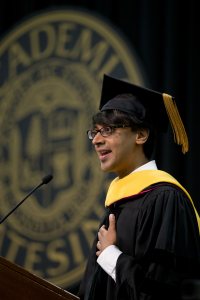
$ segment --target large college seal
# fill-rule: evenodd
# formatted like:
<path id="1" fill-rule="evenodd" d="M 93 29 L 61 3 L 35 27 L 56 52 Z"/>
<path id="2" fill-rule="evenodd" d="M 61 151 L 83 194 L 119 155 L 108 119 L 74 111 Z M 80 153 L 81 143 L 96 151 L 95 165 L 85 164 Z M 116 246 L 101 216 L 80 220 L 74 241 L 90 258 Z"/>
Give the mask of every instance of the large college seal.
<path id="1" fill-rule="evenodd" d="M 17 26 L 2 39 L 0 46 L 0 199 L 0 214 L 1 218 L 19 202 L 34 186 L 38 184 L 43 176 L 49 173 L 53 173 L 54 179 L 48 186 L 44 186 L 33 195 L 0 226 L 0 255 L 36 274 L 64 288 L 70 288 L 80 280 L 91 244 L 103 211 L 104 197 L 108 179 L 100 170 L 96 156 L 86 136 L 86 131 L 90 126 L 91 115 L 98 109 L 101 81 L 105 73 L 137 83 L 142 83 L 142 78 L 136 58 L 131 51 L 121 35 L 102 19 L 86 11 L 69 9 L 64 10 L 50 10 L 31 17 Z"/>

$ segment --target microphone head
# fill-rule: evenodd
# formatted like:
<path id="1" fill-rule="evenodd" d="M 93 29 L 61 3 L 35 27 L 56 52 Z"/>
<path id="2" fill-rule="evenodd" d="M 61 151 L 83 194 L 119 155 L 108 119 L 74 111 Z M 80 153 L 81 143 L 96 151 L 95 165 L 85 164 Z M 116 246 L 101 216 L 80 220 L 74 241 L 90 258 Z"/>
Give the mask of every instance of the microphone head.
<path id="1" fill-rule="evenodd" d="M 50 182 L 53 178 L 54 177 L 50 174 L 48 175 L 46 175 L 46 176 L 42 178 L 42 184 L 46 184 Z"/>

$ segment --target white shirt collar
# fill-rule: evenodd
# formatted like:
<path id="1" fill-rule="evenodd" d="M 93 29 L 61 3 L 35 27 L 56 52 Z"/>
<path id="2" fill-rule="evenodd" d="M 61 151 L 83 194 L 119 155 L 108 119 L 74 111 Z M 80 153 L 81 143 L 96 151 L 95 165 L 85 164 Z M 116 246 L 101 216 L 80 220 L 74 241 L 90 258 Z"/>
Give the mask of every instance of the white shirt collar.
<path id="1" fill-rule="evenodd" d="M 143 170 L 156 170 L 158 169 L 156 164 L 155 160 L 151 160 L 153 161 L 150 161 L 147 163 L 135 169 L 132 173 L 135 172 Z"/>

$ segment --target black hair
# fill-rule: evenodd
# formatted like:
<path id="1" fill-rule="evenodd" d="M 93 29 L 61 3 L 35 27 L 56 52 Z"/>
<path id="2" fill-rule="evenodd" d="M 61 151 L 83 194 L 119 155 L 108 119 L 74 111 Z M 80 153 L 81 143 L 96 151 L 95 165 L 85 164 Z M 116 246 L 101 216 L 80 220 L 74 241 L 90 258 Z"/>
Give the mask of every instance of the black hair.
<path id="1" fill-rule="evenodd" d="M 104 125 L 102 126 L 113 124 L 117 125 L 118 124 L 123 124 L 131 127 L 132 131 L 134 132 L 138 130 L 139 129 L 148 129 L 149 131 L 149 136 L 146 142 L 143 147 L 145 156 L 148 158 L 146 159 L 151 159 L 153 155 L 155 149 L 156 139 L 156 133 L 155 129 L 151 126 L 151 122 L 142 121 L 137 118 L 137 117 L 121 111 L 117 110 L 107 110 L 105 111 L 99 112 L 93 116 L 92 121 L 93 127 L 98 124 L 99 125 Z"/>

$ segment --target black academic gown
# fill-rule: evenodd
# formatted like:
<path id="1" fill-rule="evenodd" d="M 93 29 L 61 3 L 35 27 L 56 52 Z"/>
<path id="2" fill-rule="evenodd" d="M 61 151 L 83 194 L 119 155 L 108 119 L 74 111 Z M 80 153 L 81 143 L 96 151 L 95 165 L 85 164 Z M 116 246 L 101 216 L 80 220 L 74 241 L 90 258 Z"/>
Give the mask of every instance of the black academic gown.
<path id="1" fill-rule="evenodd" d="M 113 212 L 116 216 L 117 246 L 122 252 L 117 261 L 116 270 L 116 283 L 96 262 L 96 250 L 97 236 L 94 242 L 83 279 L 80 287 L 79 296 L 81 300 L 130 300 L 128 299 L 141 300 L 145 299 L 174 300 L 181 299 L 181 289 L 183 280 L 188 279 L 200 279 L 200 242 L 199 231 L 194 210 L 190 201 L 182 190 L 171 184 L 159 184 L 146 193 L 130 197 L 117 202 L 109 207 L 106 215 L 100 226 L 104 224 L 108 225 L 108 215 Z"/>

